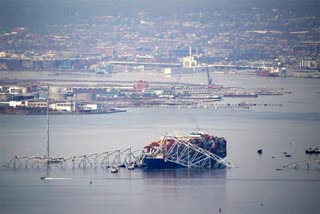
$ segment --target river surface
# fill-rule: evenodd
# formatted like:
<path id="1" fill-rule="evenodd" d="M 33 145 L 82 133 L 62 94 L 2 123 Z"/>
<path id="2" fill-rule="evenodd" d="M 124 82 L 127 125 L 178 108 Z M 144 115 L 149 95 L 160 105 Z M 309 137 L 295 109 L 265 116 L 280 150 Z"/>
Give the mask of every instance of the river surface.
<path id="1" fill-rule="evenodd" d="M 180 213 L 219 213 L 220 208 L 222 213 L 320 213 L 319 199 L 320 185 L 320 165 L 313 162 L 308 170 L 304 164 L 298 169 L 281 167 L 293 163 L 320 158 L 320 155 L 308 155 L 303 151 L 310 147 L 320 147 L 319 137 L 320 127 L 319 80 L 259 78 L 250 76 L 220 76 L 215 76 L 217 83 L 230 86 L 261 87 L 277 87 L 293 93 L 281 96 L 252 98 L 247 102 L 266 103 L 281 103 L 283 107 L 259 107 L 247 109 L 236 108 L 200 109 L 128 109 L 128 112 L 102 115 L 55 115 L 50 117 L 50 154 L 56 157 L 65 157 L 128 148 L 141 149 L 148 143 L 159 138 L 167 133 L 178 133 L 185 136 L 193 131 L 201 130 L 217 136 L 224 136 L 227 140 L 227 160 L 237 165 L 237 168 L 218 170 L 197 169 L 155 170 L 149 171 L 138 169 L 131 171 L 122 168 L 118 174 L 111 174 L 109 169 L 98 168 L 74 169 L 70 167 L 63 169 L 53 167 L 48 170 L 44 168 L 0 168 L 0 213 Z M 46 153 L 47 125 L 46 116 L 0 115 L 0 163 L 5 164 L 15 156 L 42 156 Z M 196 81 L 204 77 L 190 76 L 188 81 Z M 42 176 L 57 178 L 50 180 L 40 180 Z M 257 149 L 263 149 L 263 155 L 257 155 Z M 288 153 L 292 157 L 285 157 L 284 152 Z"/>

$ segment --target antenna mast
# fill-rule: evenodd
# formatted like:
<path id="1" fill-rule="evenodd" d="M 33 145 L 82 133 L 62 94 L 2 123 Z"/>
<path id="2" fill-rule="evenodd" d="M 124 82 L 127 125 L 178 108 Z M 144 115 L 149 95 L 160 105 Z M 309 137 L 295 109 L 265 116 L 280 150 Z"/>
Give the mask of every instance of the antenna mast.
<path id="1" fill-rule="evenodd" d="M 48 85 L 47 100 L 47 155 L 48 159 L 50 156 L 50 152 L 49 148 L 50 150 L 49 143 L 49 85 Z"/>

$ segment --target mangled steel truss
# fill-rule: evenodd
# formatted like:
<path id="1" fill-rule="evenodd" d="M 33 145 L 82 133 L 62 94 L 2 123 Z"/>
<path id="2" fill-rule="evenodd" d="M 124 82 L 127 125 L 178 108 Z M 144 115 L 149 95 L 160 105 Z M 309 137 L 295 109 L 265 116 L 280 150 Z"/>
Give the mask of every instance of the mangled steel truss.
<path id="1" fill-rule="evenodd" d="M 172 162 L 188 168 L 222 168 L 227 167 L 229 168 L 237 166 L 216 155 L 207 150 L 204 149 L 196 145 L 191 143 L 191 138 L 184 138 L 172 136 L 165 136 L 162 142 L 164 142 L 168 140 L 172 140 L 173 144 L 169 146 L 166 144 L 162 143 L 160 146 L 153 154 L 154 157 L 162 158 L 166 161 Z"/>

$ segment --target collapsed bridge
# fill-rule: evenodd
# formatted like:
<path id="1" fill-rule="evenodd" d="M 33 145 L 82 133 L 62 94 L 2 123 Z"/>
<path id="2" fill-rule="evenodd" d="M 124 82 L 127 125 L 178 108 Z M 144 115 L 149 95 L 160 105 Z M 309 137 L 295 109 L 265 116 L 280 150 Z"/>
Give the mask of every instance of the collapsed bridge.
<path id="1" fill-rule="evenodd" d="M 70 167 L 75 168 L 95 168 L 102 167 L 100 168 L 121 167 L 127 167 L 131 164 L 137 162 L 137 158 L 139 157 L 134 154 L 139 150 L 132 151 L 131 147 L 126 149 L 118 150 L 102 152 L 103 153 L 84 154 L 76 156 L 63 157 L 31 156 L 16 156 L 5 165 L 3 166 L 10 168 L 38 168 L 55 167 L 66 168 Z"/>
<path id="2" fill-rule="evenodd" d="M 16 156 L 3 167 L 14 168 L 46 168 L 51 167 L 66 168 L 70 167 L 75 168 L 112 168 L 123 167 L 127 168 L 138 167 L 148 169 L 177 168 L 231 168 L 237 166 L 225 160 L 226 154 L 226 140 L 222 137 L 218 137 L 200 132 L 196 133 L 192 133 L 188 136 L 182 137 L 167 135 L 161 140 L 151 143 L 145 147 L 141 154 L 135 155 L 139 150 L 132 150 L 132 148 L 122 149 L 97 153 L 77 155 L 66 157 L 34 156 Z"/>

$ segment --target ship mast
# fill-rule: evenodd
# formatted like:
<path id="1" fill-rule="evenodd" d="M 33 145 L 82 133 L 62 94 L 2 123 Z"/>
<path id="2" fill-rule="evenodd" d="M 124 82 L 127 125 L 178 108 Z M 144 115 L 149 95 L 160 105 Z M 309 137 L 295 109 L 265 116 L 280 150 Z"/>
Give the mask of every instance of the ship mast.
<path id="1" fill-rule="evenodd" d="M 47 155 L 48 159 L 50 156 L 50 152 L 49 148 L 50 150 L 49 143 L 49 85 L 48 85 L 47 100 Z"/>

